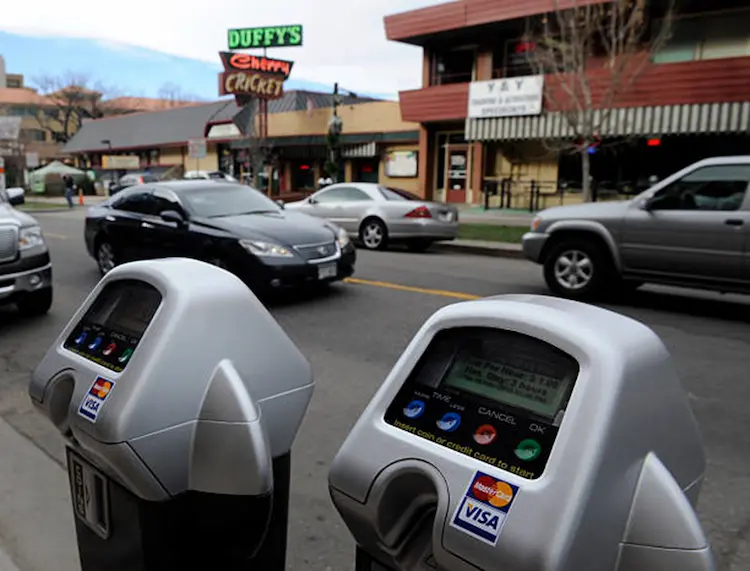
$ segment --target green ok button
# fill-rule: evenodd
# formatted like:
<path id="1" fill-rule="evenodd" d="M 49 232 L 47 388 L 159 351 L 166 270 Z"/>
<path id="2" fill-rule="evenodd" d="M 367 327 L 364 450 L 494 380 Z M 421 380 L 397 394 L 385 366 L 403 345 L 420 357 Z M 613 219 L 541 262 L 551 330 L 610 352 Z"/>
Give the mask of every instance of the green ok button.
<path id="1" fill-rule="evenodd" d="M 515 454 L 520 460 L 527 461 L 535 460 L 541 453 L 542 449 L 540 444 L 536 441 L 532 439 L 526 439 L 518 444 L 515 450 Z"/>

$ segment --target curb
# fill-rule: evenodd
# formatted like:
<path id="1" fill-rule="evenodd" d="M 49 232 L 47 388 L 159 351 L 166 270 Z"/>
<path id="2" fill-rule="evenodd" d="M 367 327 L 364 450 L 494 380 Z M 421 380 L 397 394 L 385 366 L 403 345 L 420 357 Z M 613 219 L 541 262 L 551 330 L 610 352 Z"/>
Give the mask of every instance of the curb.
<path id="1" fill-rule="evenodd" d="M 431 249 L 437 251 L 460 253 L 502 258 L 519 259 L 526 259 L 522 250 L 518 250 L 506 248 L 500 248 L 475 245 L 462 245 L 446 243 L 433 244 Z"/>
<path id="2" fill-rule="evenodd" d="M 65 212 L 73 210 L 68 207 L 55 207 L 47 209 L 28 209 L 19 208 L 20 211 L 30 215 L 40 214 L 53 213 Z"/>

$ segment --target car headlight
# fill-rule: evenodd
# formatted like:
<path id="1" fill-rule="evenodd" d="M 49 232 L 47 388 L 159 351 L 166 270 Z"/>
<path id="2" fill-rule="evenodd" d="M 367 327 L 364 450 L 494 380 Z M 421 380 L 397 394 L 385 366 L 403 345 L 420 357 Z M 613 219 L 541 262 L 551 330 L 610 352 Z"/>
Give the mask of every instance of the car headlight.
<path id="1" fill-rule="evenodd" d="M 537 231 L 542 221 L 542 220 L 541 216 L 536 216 L 532 221 L 530 227 L 531 231 Z"/>
<path id="2" fill-rule="evenodd" d="M 351 240 L 347 231 L 342 228 L 337 228 L 337 241 L 341 249 L 344 249 L 347 245 L 351 243 Z"/>
<path id="3" fill-rule="evenodd" d="M 278 257 L 289 258 L 294 256 L 291 250 L 279 244 L 268 242 L 252 240 L 240 240 L 240 244 L 251 254 L 261 257 Z"/>
<path id="4" fill-rule="evenodd" d="M 41 247 L 45 246 L 45 242 L 41 228 L 38 226 L 32 226 L 30 227 L 21 228 L 19 234 L 19 249 L 22 251 L 37 247 Z"/>

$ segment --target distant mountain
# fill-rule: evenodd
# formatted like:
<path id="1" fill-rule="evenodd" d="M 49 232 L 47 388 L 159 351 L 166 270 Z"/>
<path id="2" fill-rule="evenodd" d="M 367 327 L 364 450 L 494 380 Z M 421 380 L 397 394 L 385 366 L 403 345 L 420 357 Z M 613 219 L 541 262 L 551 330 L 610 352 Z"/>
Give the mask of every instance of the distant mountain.
<path id="1" fill-rule="evenodd" d="M 99 81 L 117 91 L 113 95 L 156 97 L 164 84 L 177 85 L 181 92 L 206 100 L 218 99 L 217 73 L 222 69 L 217 57 L 216 65 L 198 60 L 174 56 L 160 52 L 124 44 L 85 39 L 43 36 L 25 36 L 0 31 L 0 53 L 5 59 L 7 73 L 23 73 L 27 86 L 33 86 L 35 77 L 63 76 L 67 72 L 86 75 L 92 83 Z M 315 91 L 332 92 L 333 86 L 295 78 L 294 77 L 285 83 L 285 90 L 300 89 Z M 362 93 L 361 95 L 389 99 L 396 98 L 393 94 Z"/>

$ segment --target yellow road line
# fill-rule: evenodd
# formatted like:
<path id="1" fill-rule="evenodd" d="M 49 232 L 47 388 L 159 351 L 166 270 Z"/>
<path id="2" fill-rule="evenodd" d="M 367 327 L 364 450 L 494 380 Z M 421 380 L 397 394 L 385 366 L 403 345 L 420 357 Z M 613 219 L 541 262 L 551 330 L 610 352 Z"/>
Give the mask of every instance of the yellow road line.
<path id="1" fill-rule="evenodd" d="M 377 287 L 410 292 L 466 300 L 474 300 L 481 299 L 482 296 L 458 292 L 409 286 L 387 282 L 378 281 L 355 278 L 347 278 L 344 282 L 361 285 L 367 285 Z"/>
<path id="2" fill-rule="evenodd" d="M 65 240 L 67 239 L 67 236 L 66 236 L 59 234 L 44 232 L 44 236 L 58 239 Z"/>

